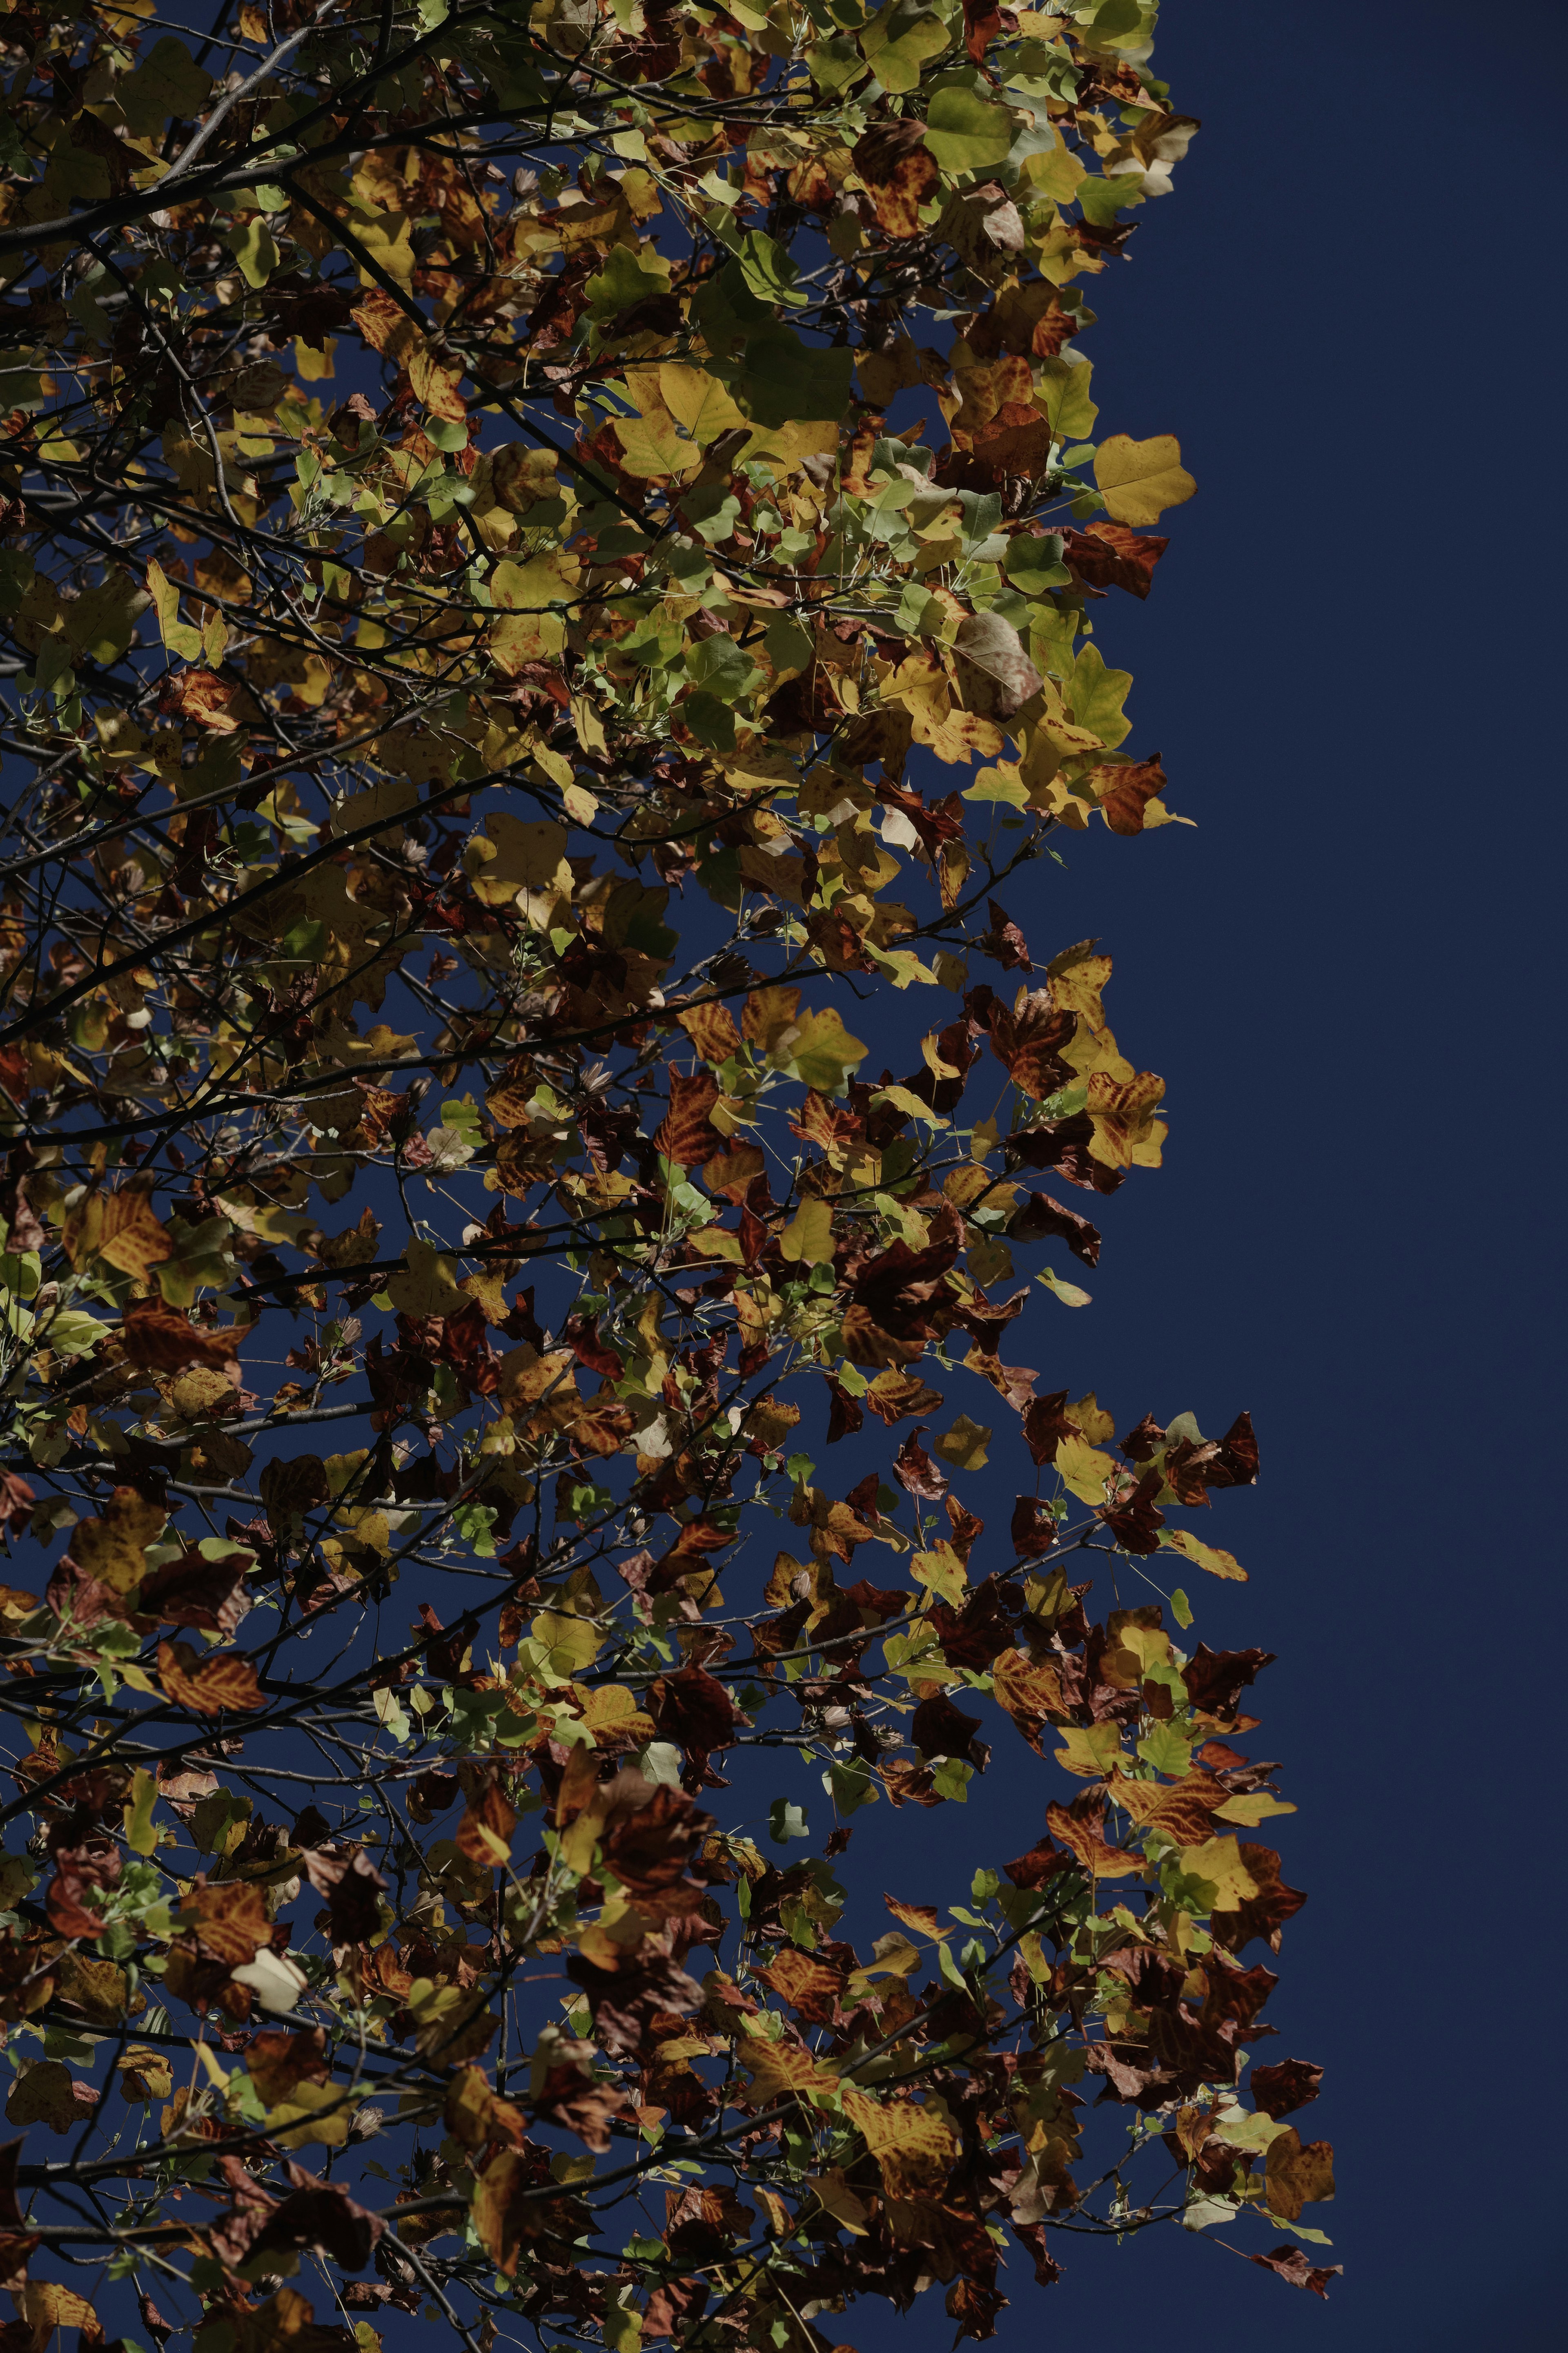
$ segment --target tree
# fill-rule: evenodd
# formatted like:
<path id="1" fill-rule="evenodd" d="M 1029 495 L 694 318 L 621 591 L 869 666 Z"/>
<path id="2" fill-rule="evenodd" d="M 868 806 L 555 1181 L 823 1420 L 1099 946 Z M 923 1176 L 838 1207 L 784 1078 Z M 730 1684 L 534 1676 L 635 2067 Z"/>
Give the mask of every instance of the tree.
<path id="1" fill-rule="evenodd" d="M 1245 1572 L 1171 1515 L 1256 1477 L 1252 1426 L 1134 1425 L 1006 1360 L 1037 1244 L 1096 1263 L 1097 1229 L 1034 1179 L 1105 1195 L 1161 1158 L 1163 1084 L 1118 1049 L 1095 942 L 1041 955 L 1016 918 L 1054 835 L 1171 820 L 1090 617 L 1111 588 L 1144 597 L 1165 542 L 1148 528 L 1193 491 L 1173 440 L 1094 433 L 1082 281 L 1118 257 L 1195 130 L 1148 69 L 1149 0 L 1014 16 L 981 0 L 658 6 L 654 0 L 247 0 L 185 40 L 135 0 L 52 16 L 28 0 L 5 16 L 1 588 L 13 782 L 2 865 L 6 1538 L 25 1586 L 5 1588 L 0 2005 L 12 2065 L 0 2228 L 21 2343 L 100 2336 L 133 2289 L 154 2342 L 192 2327 L 197 2353 L 373 2353 L 395 2306 L 483 2348 L 523 2323 L 546 2344 L 822 2349 L 857 2294 L 907 2306 L 935 2279 L 962 2337 L 993 2334 L 1004 2252 L 1049 2283 L 1062 2234 L 1259 2221 L 1266 2265 L 1322 2294 L 1302 2204 L 1331 2192 L 1328 2149 L 1285 2121 L 1317 2093 L 1314 2066 L 1242 2067 L 1274 1977 L 1243 1957 L 1300 1905 L 1258 1828 L 1289 1808 L 1232 1742 L 1265 1652 L 1183 1649 L 1194 1611 L 1170 1574 Z M 989 1734 L 1040 1775 L 1036 1843 L 963 1886 L 888 1894 L 861 1809 L 984 1805 Z M 1086 1295 L 1046 1265 L 1042 1318 Z"/>

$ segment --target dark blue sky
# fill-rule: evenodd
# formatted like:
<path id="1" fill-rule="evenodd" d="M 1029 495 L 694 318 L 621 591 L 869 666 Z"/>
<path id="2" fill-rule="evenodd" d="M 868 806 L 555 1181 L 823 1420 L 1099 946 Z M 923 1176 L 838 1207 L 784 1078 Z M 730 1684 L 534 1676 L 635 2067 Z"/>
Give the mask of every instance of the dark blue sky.
<path id="1" fill-rule="evenodd" d="M 1002 2348 L 1181 2316 L 1205 2338 L 1370 2353 L 1563 2344 L 1556 2002 L 1547 1963 L 1563 1927 L 1551 1790 L 1561 1769 L 1559 1485 L 1562 823 L 1562 112 L 1568 12 L 1545 7 L 1342 9 L 1170 0 L 1155 64 L 1204 127 L 1168 200 L 1142 209 L 1131 262 L 1090 283 L 1100 431 L 1178 432 L 1200 496 L 1164 523 L 1173 541 L 1148 607 L 1100 607 L 1107 657 L 1135 671 L 1133 749 L 1163 753 L 1172 805 L 1200 821 L 1126 843 L 1095 830 L 1016 913 L 1051 946 L 1093 932 L 1117 957 L 1109 1010 L 1126 1051 L 1166 1075 L 1176 1116 L 1165 1171 L 1109 1204 L 1093 1310 L 1071 1318 L 1072 1367 L 1126 1419 L 1192 1406 L 1206 1430 L 1249 1405 L 1263 1445 L 1263 1482 L 1217 1510 L 1209 1534 L 1247 1562 L 1251 1586 L 1203 1592 L 1202 1631 L 1279 1652 L 1255 1704 L 1300 1815 L 1271 1826 L 1310 1905 L 1286 1934 L 1268 2056 L 1323 2061 L 1325 2094 L 1298 2123 L 1338 2143 L 1340 2197 L 1312 2212 L 1347 2268 L 1329 2306 L 1180 2233 L 1075 2253 L 1063 2284 L 1043 2298 L 1015 2263 Z M 934 2297 L 903 2325 L 901 2342 L 948 2347 Z M 865 2309 L 842 2325 L 879 2353 L 898 2326 Z"/>

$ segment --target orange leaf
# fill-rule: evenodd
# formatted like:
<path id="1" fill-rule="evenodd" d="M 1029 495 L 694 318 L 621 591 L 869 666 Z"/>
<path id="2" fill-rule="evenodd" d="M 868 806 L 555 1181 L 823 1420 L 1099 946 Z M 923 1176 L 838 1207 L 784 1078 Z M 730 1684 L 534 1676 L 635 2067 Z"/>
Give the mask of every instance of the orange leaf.
<path id="1" fill-rule="evenodd" d="M 670 1071 L 670 1110 L 653 1137 L 655 1149 L 666 1158 L 687 1169 L 710 1157 L 722 1146 L 724 1141 L 708 1116 L 720 1097 L 716 1081 L 705 1072 L 689 1075 Z"/>
<path id="2" fill-rule="evenodd" d="M 227 1882 L 218 1885 L 195 1887 L 185 1898 L 182 1912 L 188 1924 L 194 1926 L 202 1951 L 212 1959 L 234 1966 L 247 1966 L 270 1940 L 270 1921 L 261 1887 L 249 1882 Z M 294 2078 L 316 2070 L 301 2064 Z"/>
<path id="3" fill-rule="evenodd" d="M 159 1673 L 166 1696 L 176 1704 L 204 1715 L 217 1715 L 228 1711 L 255 1712 L 267 1704 L 251 1662 L 234 1654 L 204 1658 L 186 1642 L 160 1642 L 158 1656 Z"/>
<path id="4" fill-rule="evenodd" d="M 679 1013 L 678 1019 L 703 1060 L 716 1065 L 730 1060 L 742 1045 L 742 1035 L 726 1006 L 710 1003 L 689 1008 Z"/>

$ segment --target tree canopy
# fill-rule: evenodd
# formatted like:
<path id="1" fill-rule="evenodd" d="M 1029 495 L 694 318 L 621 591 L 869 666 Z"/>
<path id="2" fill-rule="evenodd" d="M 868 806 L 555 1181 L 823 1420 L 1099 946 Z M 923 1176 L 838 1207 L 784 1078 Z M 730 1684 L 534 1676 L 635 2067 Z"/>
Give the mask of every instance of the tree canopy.
<path id="1" fill-rule="evenodd" d="M 1151 0 L 1010 11 L 984 1 L 224 0 L 206 32 L 120 0 L 58 15 L 23 0 L 0 17 L 0 734 L 10 779 L 0 849 L 3 1444 L 0 1995 L 7 2061 L 0 2230 L 11 2353 L 42 2353 L 58 2329 L 217 2353 L 369 2353 L 416 2314 L 463 2343 L 832 2353 L 857 2298 L 941 2295 L 961 2338 L 1057 2273 L 1067 2242 L 1180 2221 L 1321 2295 L 1308 2203 L 1332 2194 L 1329 2148 L 1289 2122 L 1318 2092 L 1315 2065 L 1251 2063 L 1294 1890 L 1259 1830 L 1291 1809 L 1237 1741 L 1265 1652 L 1209 1648 L 1183 1586 L 1246 1573 L 1191 1517 L 1258 1474 L 1252 1423 L 1115 1413 L 1011 1358 L 1058 1355 L 1101 1243 L 1087 1208 L 1162 1159 L 1163 1081 L 1122 1054 L 1104 1010 L 1110 955 L 1063 935 L 1057 844 L 1095 824 L 1127 840 L 1176 819 L 1100 644 L 1167 546 L 1152 527 L 1194 491 L 1173 438 L 1098 431 L 1085 287 L 1121 258 L 1197 129 L 1151 69 Z M 885 1883 L 878 1824 L 962 1803 L 984 1859 L 961 1885 Z M 992 1852 L 985 1774 L 995 1742 L 1038 1827 L 1026 1852 Z"/>

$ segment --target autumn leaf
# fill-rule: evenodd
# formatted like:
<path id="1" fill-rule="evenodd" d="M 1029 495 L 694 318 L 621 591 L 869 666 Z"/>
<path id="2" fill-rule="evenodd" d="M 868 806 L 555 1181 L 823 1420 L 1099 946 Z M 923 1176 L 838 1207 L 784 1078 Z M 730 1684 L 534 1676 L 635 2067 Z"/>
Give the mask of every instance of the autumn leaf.
<path id="1" fill-rule="evenodd" d="M 992 1434 L 990 1428 L 973 1421 L 967 1415 L 961 1415 L 949 1429 L 933 1441 L 933 1451 L 956 1468 L 973 1471 L 984 1467 L 988 1459 L 987 1449 Z"/>
<path id="2" fill-rule="evenodd" d="M 0 2261 L 19 2353 L 110 2325 L 65 2285 L 23 2193 L 57 2192 L 86 2282 L 149 2232 L 195 2250 L 206 2353 L 374 2353 L 407 2314 L 475 2351 L 540 2320 L 616 2353 L 711 2336 L 822 2353 L 826 2316 L 936 2280 L 961 2342 L 1056 2277 L 1058 2242 L 1163 2212 L 1249 2249 L 1332 2186 L 1327 2151 L 1284 2124 L 1318 2089 L 1310 2062 L 1251 2069 L 1299 1892 L 1253 1831 L 1292 1810 L 1246 1712 L 1267 1651 L 1206 1643 L 1159 1562 L 1243 1581 L 1232 1555 L 1164 1525 L 1257 1477 L 1252 1424 L 1110 1413 L 1058 1359 L 1108 1239 L 1072 1198 L 1149 1184 L 1167 1141 L 1159 989 L 1108 1025 L 1110 950 L 1029 879 L 1099 816 L 1107 857 L 1161 860 L 1174 816 L 1121 649 L 1167 545 L 1141 526 L 1192 493 L 1175 442 L 1111 431 L 1139 403 L 1137 337 L 1096 374 L 1096 288 L 1193 137 L 1134 0 L 1017 18 L 984 0 L 770 18 L 561 0 L 537 9 L 384 11 L 341 34 L 245 0 L 211 56 L 128 0 L 90 16 L 16 11 L 5 90 L 7 465 L 0 487 L 0 640 L 37 761 L 0 908 L 0 1293 L 11 1844 L 0 1847 L 0 2022 L 14 2059 L 0 2169 Z M 114 2175 L 102 2095 L 140 2107 L 165 2165 Z M 1084 2110 L 1100 2094 L 1155 2121 L 1110 2172 Z M 997 1762 L 1034 1835 L 1010 1862 L 994 1853 Z M 899 1814 L 909 1875 L 868 1932 Z M 1253 2259 L 1321 2294 L 1300 2251 Z M 172 2333 L 142 2280 L 137 2342 Z M 1110 890 L 1139 967 L 1136 901 Z"/>
<path id="3" fill-rule="evenodd" d="M 229 1712 L 254 1712 L 265 1706 L 266 1701 L 251 1662 L 233 1655 L 202 1657 L 185 1642 L 160 1643 L 157 1666 L 165 1694 L 173 1703 L 205 1717 Z"/>
<path id="4" fill-rule="evenodd" d="M 1141 526 L 1156 522 L 1165 509 L 1184 503 L 1194 494 L 1196 482 L 1180 465 L 1180 446 L 1173 436 L 1159 436 L 1141 443 L 1124 435 L 1113 435 L 1100 444 L 1094 460 L 1095 479 L 1115 523 Z"/>
<path id="5" fill-rule="evenodd" d="M 79 1524 L 72 1536 L 72 1556 L 89 1575 L 119 1594 L 132 1592 L 146 1574 L 146 1548 L 161 1533 L 168 1517 L 163 1508 L 132 1487 L 116 1487 L 99 1516 Z"/>
<path id="6" fill-rule="evenodd" d="M 140 1280 L 145 1280 L 153 1267 L 174 1256 L 174 1244 L 142 1192 L 92 1194 L 67 1222 L 62 1239 L 72 1265 L 80 1266 L 97 1259 Z"/>
<path id="7" fill-rule="evenodd" d="M 1289 2127 L 1270 2142 L 1267 2157 L 1265 2193 L 1269 2211 L 1289 2221 L 1296 2221 L 1305 2203 L 1333 2200 L 1334 2184 L 1330 2144 L 1321 2140 L 1303 2146 L 1294 2127 Z"/>
<path id="8" fill-rule="evenodd" d="M 1247 1573 L 1227 1551 L 1205 1545 L 1185 1529 L 1173 1529 L 1166 1527 L 1160 1532 L 1160 1542 L 1163 1548 L 1175 1551 L 1183 1557 L 1215 1576 L 1232 1581 L 1247 1581 Z"/>

